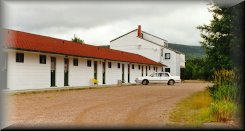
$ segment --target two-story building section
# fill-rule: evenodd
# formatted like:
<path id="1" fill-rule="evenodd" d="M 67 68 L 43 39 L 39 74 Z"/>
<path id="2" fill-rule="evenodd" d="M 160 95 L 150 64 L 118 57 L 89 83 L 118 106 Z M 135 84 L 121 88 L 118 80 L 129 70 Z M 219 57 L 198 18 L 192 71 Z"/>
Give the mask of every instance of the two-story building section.
<path id="1" fill-rule="evenodd" d="M 185 68 L 185 54 L 170 48 L 168 46 L 167 40 L 161 38 L 141 30 L 141 26 L 139 24 L 138 28 L 127 33 L 110 41 L 110 48 L 113 49 L 129 52 L 138 54 L 157 62 L 163 63 L 167 66 L 160 67 L 162 68 L 155 70 L 158 72 L 162 71 L 163 72 L 168 72 L 172 75 L 175 75 L 180 76 L 180 72 L 181 68 Z"/>

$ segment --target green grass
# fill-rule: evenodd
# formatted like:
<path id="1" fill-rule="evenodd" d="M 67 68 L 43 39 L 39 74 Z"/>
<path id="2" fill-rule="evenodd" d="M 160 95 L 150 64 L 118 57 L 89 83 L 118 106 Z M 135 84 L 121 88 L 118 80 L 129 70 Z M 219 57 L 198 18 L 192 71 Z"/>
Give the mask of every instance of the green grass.
<path id="1" fill-rule="evenodd" d="M 211 114 L 210 112 L 210 108 L 209 108 L 212 101 L 212 99 L 210 96 L 208 91 L 206 90 L 204 91 L 198 92 L 184 99 L 176 105 L 176 106 L 172 113 L 171 111 L 170 117 L 170 121 L 175 123 L 183 125 L 187 127 L 197 127 L 201 125 L 202 123 L 207 122 L 213 121 L 214 119 Z"/>

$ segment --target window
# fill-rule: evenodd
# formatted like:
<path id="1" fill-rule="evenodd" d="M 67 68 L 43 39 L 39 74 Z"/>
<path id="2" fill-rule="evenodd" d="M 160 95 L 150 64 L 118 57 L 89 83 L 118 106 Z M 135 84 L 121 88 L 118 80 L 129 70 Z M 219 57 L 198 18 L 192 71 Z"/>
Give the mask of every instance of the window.
<path id="1" fill-rule="evenodd" d="M 165 59 L 170 59 L 170 53 L 165 53 Z"/>
<path id="2" fill-rule="evenodd" d="M 149 66 L 149 70 L 151 70 L 151 67 L 150 69 L 151 66 Z"/>
<path id="3" fill-rule="evenodd" d="M 169 77 L 169 74 L 165 73 L 164 73 L 163 77 Z"/>
<path id="4" fill-rule="evenodd" d="M 157 73 L 157 77 L 162 77 L 162 73 Z"/>
<path id="5" fill-rule="evenodd" d="M 111 62 L 108 62 L 108 68 L 111 68 Z"/>
<path id="6" fill-rule="evenodd" d="M 73 64 L 74 66 L 78 66 L 78 59 L 76 58 L 73 59 Z"/>
<path id="7" fill-rule="evenodd" d="M 16 62 L 24 63 L 24 53 L 16 53 Z"/>
<path id="8" fill-rule="evenodd" d="M 46 55 L 40 55 L 39 60 L 41 65 L 42 64 L 46 64 Z"/>
<path id="9" fill-rule="evenodd" d="M 154 70 L 155 72 L 155 68 L 154 66 Z"/>
<path id="10" fill-rule="evenodd" d="M 134 64 L 132 64 L 132 69 L 134 69 Z"/>
<path id="11" fill-rule="evenodd" d="M 91 67 L 91 60 L 87 60 L 87 66 L 90 67 Z"/>
<path id="12" fill-rule="evenodd" d="M 118 68 L 120 68 L 120 63 L 118 63 Z"/>
<path id="13" fill-rule="evenodd" d="M 170 74 L 170 68 L 165 68 L 165 72 L 169 72 Z"/>
<path id="14" fill-rule="evenodd" d="M 138 65 L 138 69 L 140 70 L 140 65 Z"/>
<path id="15" fill-rule="evenodd" d="M 153 73 L 149 76 L 152 77 L 157 77 L 157 73 Z"/>

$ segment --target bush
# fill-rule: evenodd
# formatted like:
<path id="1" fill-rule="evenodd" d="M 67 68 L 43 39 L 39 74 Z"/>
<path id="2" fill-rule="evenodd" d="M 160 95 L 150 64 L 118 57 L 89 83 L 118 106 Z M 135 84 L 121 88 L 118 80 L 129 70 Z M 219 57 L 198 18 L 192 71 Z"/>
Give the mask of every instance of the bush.
<path id="1" fill-rule="evenodd" d="M 237 100 L 238 88 L 237 82 L 237 78 L 233 70 L 226 70 L 222 69 L 224 70 L 215 71 L 213 78 L 215 85 L 211 87 L 209 87 L 209 90 L 210 94 L 213 99 L 213 100 L 218 101 L 224 100 L 227 101 L 231 101 L 235 102 Z"/>
<path id="2" fill-rule="evenodd" d="M 234 113 L 236 113 L 238 108 L 237 107 L 236 102 L 238 97 L 238 93 L 237 76 L 233 70 L 226 70 L 222 69 L 224 70 L 215 71 L 214 75 L 213 76 L 214 86 L 208 88 L 209 90 L 210 96 L 212 97 L 213 101 L 210 106 L 210 112 L 212 116 L 213 116 L 215 120 L 221 122 L 225 122 L 231 120 L 234 115 Z"/>
<path id="3" fill-rule="evenodd" d="M 226 101 L 231 101 L 235 102 L 237 99 L 238 88 L 237 88 L 236 84 L 232 84 L 228 85 L 221 85 L 219 86 L 215 85 L 211 87 L 208 88 L 210 93 L 210 95 L 213 99 L 215 101 L 225 100 Z"/>
<path id="4" fill-rule="evenodd" d="M 211 114 L 214 118 L 216 121 L 225 122 L 231 120 L 234 115 L 237 111 L 237 105 L 233 103 L 235 102 L 223 101 L 218 101 L 211 103 L 210 110 Z"/>

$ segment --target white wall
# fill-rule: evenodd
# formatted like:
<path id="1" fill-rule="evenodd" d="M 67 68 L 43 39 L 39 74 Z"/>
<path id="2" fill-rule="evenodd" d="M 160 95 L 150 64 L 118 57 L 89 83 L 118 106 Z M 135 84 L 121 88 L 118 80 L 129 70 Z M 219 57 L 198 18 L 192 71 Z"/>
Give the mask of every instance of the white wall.
<path id="1" fill-rule="evenodd" d="M 49 54 L 42 53 L 40 54 L 46 55 L 46 64 L 39 64 L 39 57 L 40 53 L 35 53 L 31 52 L 17 51 L 17 52 L 24 53 L 24 63 L 16 63 L 16 51 L 14 50 L 10 50 L 8 53 L 7 77 L 7 87 L 11 90 L 33 89 L 48 88 L 52 88 L 51 85 L 51 57 L 56 57 L 56 87 L 64 87 L 64 60 L 65 56 L 61 55 Z M 94 76 L 94 61 L 97 61 L 97 78 L 99 82 L 99 85 L 102 85 L 102 62 L 105 60 L 97 59 L 91 59 L 87 58 L 75 57 L 68 56 L 69 62 L 69 86 L 73 87 L 80 86 L 91 86 L 91 80 Z M 124 74 L 125 82 L 128 83 L 128 62 L 110 61 L 106 59 L 106 84 L 117 84 L 118 80 L 122 80 L 122 64 L 124 64 Z M 138 67 L 139 64 L 135 63 L 130 63 L 130 83 L 135 83 L 135 79 L 138 77 L 141 77 L 141 69 L 139 70 Z M 73 58 L 78 58 L 78 66 L 73 66 Z M 148 75 L 154 72 L 152 64 L 151 66 L 151 70 L 148 68 Z M 87 67 L 87 60 L 91 60 L 91 67 Z M 108 69 L 108 62 L 112 62 L 112 67 Z M 145 67 L 146 65 L 140 63 L 142 69 L 142 65 L 143 65 L 144 69 L 144 77 L 145 75 Z M 120 68 L 117 67 L 117 63 L 120 63 Z M 134 64 L 134 69 L 132 69 L 132 64 Z"/>
<path id="2" fill-rule="evenodd" d="M 130 33 L 120 38 L 115 40 L 110 43 L 110 48 L 113 49 L 129 52 L 138 54 L 148 58 L 152 60 L 158 62 L 162 62 L 160 63 L 164 64 L 168 66 L 165 68 L 170 68 L 170 74 L 172 75 L 176 75 L 180 76 L 180 66 L 183 67 L 185 66 L 183 61 L 185 61 L 185 56 L 183 53 L 179 58 L 179 54 L 174 51 L 167 48 L 163 48 L 163 47 L 144 40 L 140 38 L 137 37 L 137 30 L 135 31 Z M 143 33 L 143 38 L 153 41 L 158 44 L 163 45 L 164 43 L 164 41 L 162 40 L 147 34 Z M 171 59 L 165 59 L 165 53 L 170 53 L 171 55 Z M 160 67 L 156 70 L 159 72 L 162 71 L 162 67 Z M 163 56 L 161 56 L 161 49 L 163 49 Z M 145 75 L 145 65 L 144 67 L 144 77 Z M 148 73 L 149 75 L 149 70 Z"/>
<path id="3" fill-rule="evenodd" d="M 117 81 L 122 79 L 122 70 L 121 67 L 122 69 L 121 65 L 120 68 L 117 67 L 117 64 L 118 62 L 112 61 L 106 61 L 106 84 L 117 84 Z M 108 63 L 109 62 L 111 62 L 111 68 L 109 68 Z M 119 62 L 119 63 L 121 64 L 121 62 Z"/>
<path id="4" fill-rule="evenodd" d="M 17 63 L 16 60 L 16 55 L 15 51 L 10 51 L 8 52 L 8 56 L 7 83 L 7 87 L 12 90 L 25 89 L 33 89 L 45 87 L 50 87 L 50 59 L 51 58 L 47 57 L 46 62 L 46 64 L 39 64 L 39 54 L 35 53 L 25 53 L 24 56 L 24 63 Z M 16 51 L 22 53 L 24 52 L 22 51 Z"/>
<path id="5" fill-rule="evenodd" d="M 69 73 L 69 86 L 87 86 L 91 84 L 91 81 L 89 80 L 93 79 L 94 76 L 93 72 L 94 74 L 94 61 L 95 61 L 94 59 L 78 58 L 78 66 L 74 66 L 73 63 L 73 57 L 68 59 L 71 61 L 70 62 Z M 87 60 L 91 60 L 91 67 L 88 67 L 87 64 Z M 97 64 L 98 69 L 99 71 L 99 67 L 98 65 L 99 65 L 97 62 L 98 66 Z M 98 78 L 99 75 L 97 74 L 98 79 L 99 77 Z"/>
<path id="6" fill-rule="evenodd" d="M 176 68 L 176 74 L 174 74 L 180 76 L 180 54 L 176 54 L 176 65 L 175 70 Z"/>
<path id="7" fill-rule="evenodd" d="M 181 68 L 185 68 L 185 55 L 184 54 L 180 54 L 180 66 Z"/>
<path id="8" fill-rule="evenodd" d="M 129 34 L 122 37 L 118 39 L 111 42 L 110 43 L 110 48 L 113 49 L 129 52 L 142 55 L 143 56 L 152 60 L 157 61 L 155 62 L 160 62 L 161 58 L 160 59 L 161 51 L 161 47 L 157 45 L 144 40 L 137 37 L 137 31 L 136 31 L 129 33 Z"/>
<path id="9" fill-rule="evenodd" d="M 177 53 L 167 48 L 164 48 L 163 53 L 164 51 L 163 57 L 164 55 L 163 62 L 167 67 L 164 68 L 170 68 L 170 74 L 173 75 L 178 75 L 179 77 L 180 73 L 179 75 L 177 71 L 178 70 L 180 69 L 177 69 L 177 65 L 178 67 L 179 65 L 178 61 L 175 61 L 178 59 L 177 55 L 178 55 Z M 165 53 L 170 53 L 170 59 L 165 59 Z M 165 72 L 165 69 L 164 70 Z"/>

